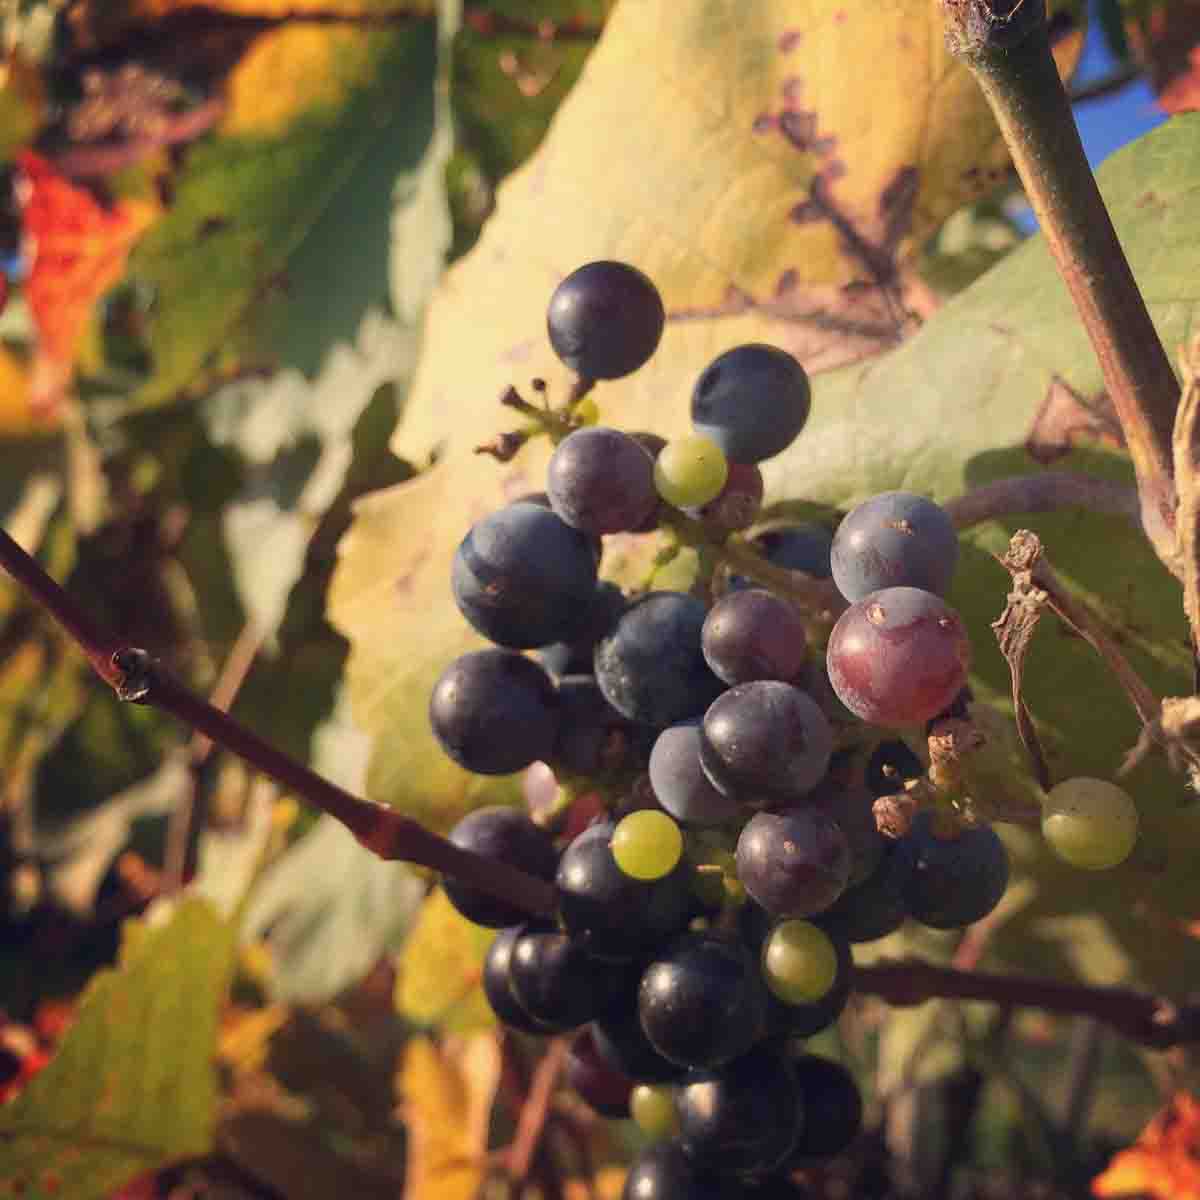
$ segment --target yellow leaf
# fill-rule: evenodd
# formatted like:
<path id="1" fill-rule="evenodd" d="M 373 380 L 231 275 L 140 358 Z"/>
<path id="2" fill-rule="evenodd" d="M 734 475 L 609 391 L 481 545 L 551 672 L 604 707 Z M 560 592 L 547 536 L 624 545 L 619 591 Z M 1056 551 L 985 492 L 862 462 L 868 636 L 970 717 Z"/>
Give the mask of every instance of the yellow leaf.
<path id="1" fill-rule="evenodd" d="M 450 1039 L 440 1044 L 423 1037 L 414 1038 L 407 1046 L 398 1079 L 402 1110 L 408 1133 L 408 1149 L 403 1200 L 474 1200 L 482 1183 L 490 1114 L 500 1074 L 500 1052 L 494 1034 L 477 1034 L 465 1039 Z"/>
<path id="2" fill-rule="evenodd" d="M 226 86 L 229 107 L 217 130 L 220 135 L 275 137 L 285 133 L 298 113 L 323 104 L 333 106 L 343 101 L 347 89 L 358 81 L 339 67 L 340 62 L 361 69 L 360 55 L 354 53 L 362 39 L 361 31 L 351 26 L 341 27 L 302 22 L 281 27 L 256 39 L 230 74 Z"/>
<path id="3" fill-rule="evenodd" d="M 427 897 L 405 944 L 398 963 L 399 975 L 396 986 L 396 1005 L 401 1014 L 418 1025 L 436 1025 L 450 1031 L 460 1032 L 493 1026 L 496 1021 L 481 986 L 483 962 L 495 932 L 466 920 L 454 908 L 439 887 Z"/>
<path id="4" fill-rule="evenodd" d="M 1145 1195 L 1160 1200 L 1200 1200 L 1200 1099 L 1181 1091 L 1146 1127 L 1135 1146 L 1117 1154 L 1108 1168 L 1092 1182 L 1092 1194 L 1099 1197 L 1112 1197 Z"/>
<path id="5" fill-rule="evenodd" d="M 28 366 L 7 346 L 0 345 L 0 437 L 23 436 L 34 434 L 56 432 L 60 426 L 62 413 L 58 409 L 48 412 L 40 406 L 33 405 Z"/>
<path id="6" fill-rule="evenodd" d="M 465 807 L 472 790 L 496 785 L 472 780 L 436 748 L 419 703 L 450 659 L 480 644 L 447 599 L 452 553 L 472 522 L 510 498 L 543 488 L 546 447 L 538 441 L 504 467 L 472 455 L 472 448 L 517 423 L 496 400 L 506 386 L 544 377 L 556 402 L 565 395 L 569 374 L 552 356 L 545 330 L 545 303 L 562 276 L 591 258 L 622 258 L 646 270 L 662 290 L 669 317 L 659 352 L 639 373 L 596 388 L 601 421 L 672 436 L 688 430 L 688 397 L 696 376 L 714 355 L 743 341 L 782 345 L 817 371 L 889 349 L 907 325 L 898 282 L 914 247 L 952 210 L 1002 176 L 1005 154 L 979 89 L 944 51 L 937 0 L 884 0 L 858 5 L 836 0 L 637 1 L 617 5 L 587 66 L 533 160 L 507 180 L 476 249 L 447 274 L 430 308 L 420 365 L 392 446 L 398 455 L 418 464 L 440 458 L 422 477 L 360 503 L 330 593 L 330 617 L 352 643 L 348 680 L 357 721 L 378 736 L 367 785 L 373 796 L 423 818 L 440 807 Z"/>

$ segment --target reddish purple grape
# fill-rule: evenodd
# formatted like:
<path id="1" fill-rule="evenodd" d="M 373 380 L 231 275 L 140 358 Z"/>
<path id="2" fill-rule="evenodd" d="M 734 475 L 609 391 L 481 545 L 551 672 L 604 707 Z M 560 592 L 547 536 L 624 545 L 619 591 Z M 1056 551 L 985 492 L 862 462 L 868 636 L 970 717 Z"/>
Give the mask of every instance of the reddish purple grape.
<path id="1" fill-rule="evenodd" d="M 804 623 L 797 610 L 768 591 L 758 588 L 731 592 L 719 600 L 709 612 L 701 632 L 701 646 L 708 665 L 719 678 L 731 685 L 766 679 L 793 682 L 799 677 L 807 662 L 807 642 Z"/>
<path id="2" fill-rule="evenodd" d="M 953 702 L 966 682 L 970 658 L 968 635 L 959 615 L 936 595 L 915 588 L 896 587 L 872 593 L 849 607 L 836 623 L 829 639 L 826 662 L 831 686 L 842 703 L 863 720 L 883 727 L 901 727 L 921 723 L 938 715 Z"/>
<path id="3" fill-rule="evenodd" d="M 760 470 L 756 465 L 730 462 L 726 482 L 720 493 L 707 504 L 697 509 L 688 511 L 715 529 L 725 532 L 739 531 L 748 528 L 755 520 L 761 507 L 764 493 L 764 481 Z"/>

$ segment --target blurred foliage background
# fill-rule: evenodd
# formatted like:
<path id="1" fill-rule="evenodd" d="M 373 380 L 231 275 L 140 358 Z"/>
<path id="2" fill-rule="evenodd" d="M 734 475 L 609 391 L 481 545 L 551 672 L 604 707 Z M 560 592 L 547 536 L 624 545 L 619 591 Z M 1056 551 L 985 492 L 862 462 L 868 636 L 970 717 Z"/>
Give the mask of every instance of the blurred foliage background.
<path id="1" fill-rule="evenodd" d="M 347 788 L 398 805 L 441 830 L 481 801 L 520 800 L 520 780 L 473 781 L 438 754 L 424 725 L 428 684 L 472 639 L 450 602 L 445 565 L 468 522 L 516 486 L 538 486 L 539 450 L 504 469 L 471 453 L 508 419 L 495 402 L 504 384 L 564 380 L 544 346 L 542 308 L 557 279 L 587 257 L 627 257 L 660 282 L 672 318 L 660 355 L 636 380 L 600 390 L 603 419 L 668 434 L 683 426 L 690 380 L 716 350 L 745 339 L 784 344 L 818 377 L 811 436 L 771 469 L 767 515 L 832 514 L 870 492 L 903 485 L 941 497 L 1046 460 L 1124 478 L 1095 367 L 1030 225 L 1000 141 L 969 79 L 944 56 L 933 1 L 697 0 L 2 0 L 0 251 L 7 297 L 0 323 L 0 520 L 118 638 L 145 647 L 272 742 Z M 477 981 L 486 942 L 418 871 L 375 860 L 344 831 L 156 711 L 118 703 L 63 634 L 13 587 L 0 586 L 0 1190 L 25 1197 L 330 1197 L 615 1196 L 637 1135 L 602 1121 L 559 1084 L 538 1090 L 555 1057 L 495 1029 Z M 862 1145 L 811 1180 L 816 1195 L 976 1196 L 1078 1195 L 1171 1095 L 1194 1084 L 1194 1060 L 1122 1045 L 1087 1023 L 932 1004 L 895 1013 L 862 999 L 818 1047 L 854 1068 L 871 1102 Z M 1168 346 L 1184 339 L 1200 299 L 1199 119 L 1200 7 L 1192 0 L 1054 4 L 1055 55 L 1081 109 L 1142 89 L 1172 121 L 1110 166 L 1104 183 Z M 1115 872 L 1102 895 L 1014 834 L 1021 877 L 984 952 L 999 963 L 1183 993 L 1197 976 L 1200 899 L 1188 858 L 1200 835 L 1177 780 L 1151 767 L 1138 777 L 1143 823 L 1157 842 L 1185 847 L 1153 878 Z M 1189 662 L 1176 592 L 1130 535 L 1101 518 L 1056 516 L 1039 527 L 1067 581 L 1099 603 L 1159 692 L 1179 691 Z M 1112 686 L 1078 645 L 1046 637 L 1030 680 L 1054 765 L 1109 774 L 1137 732 L 1121 706 L 1080 702 Z M 1012 530 L 996 521 L 972 534 L 957 600 L 981 640 L 1005 593 L 989 555 Z M 1145 1192 L 1181 1195 L 1160 1138 L 1129 1177 Z M 981 653 L 975 690 L 1005 714 L 1003 665 Z M 949 962 L 963 949 L 952 939 L 905 935 L 901 948 Z M 1091 403 L 1046 423 L 1052 382 Z M 1088 36 L 1105 69 L 1072 84 Z M 630 583 L 647 561 L 631 554 L 610 572 Z"/>

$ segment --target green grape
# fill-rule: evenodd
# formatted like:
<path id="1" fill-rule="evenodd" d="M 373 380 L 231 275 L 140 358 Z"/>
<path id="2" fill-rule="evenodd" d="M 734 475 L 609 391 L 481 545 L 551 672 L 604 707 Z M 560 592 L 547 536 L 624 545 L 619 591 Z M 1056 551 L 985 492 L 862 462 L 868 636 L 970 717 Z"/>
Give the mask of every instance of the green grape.
<path id="1" fill-rule="evenodd" d="M 595 399 L 591 396 L 585 396 L 575 404 L 572 410 L 572 415 L 575 421 L 581 426 L 588 426 L 597 425 L 599 418 L 599 408 Z"/>
<path id="2" fill-rule="evenodd" d="M 831 939 L 813 923 L 800 919 L 790 919 L 776 925 L 764 943 L 762 957 L 764 979 L 771 990 L 779 999 L 788 1004 L 811 1004 L 823 998 L 834 984 L 838 968 L 837 951 Z"/>
<path id="3" fill-rule="evenodd" d="M 612 834 L 611 851 L 618 866 L 627 876 L 646 881 L 658 879 L 670 873 L 678 863 L 683 849 L 683 837 L 680 828 L 667 813 L 656 810 L 639 810 L 628 815 L 617 824 Z"/>
<path id="4" fill-rule="evenodd" d="M 702 434 L 695 434 L 669 442 L 660 452 L 655 462 L 654 478 L 659 495 L 670 504 L 682 508 L 700 507 L 708 503 L 721 493 L 728 476 L 729 466 L 725 454 L 713 440 Z"/>
<path id="5" fill-rule="evenodd" d="M 1094 870 L 1108 869 L 1125 860 L 1132 850 L 1137 837 L 1138 821 L 1137 810 L 1131 798 L 1121 787 L 1104 780 L 1086 777 L 1077 777 L 1060 782 L 1048 793 L 1043 806 L 1042 829 L 1045 840 L 1057 855 L 1072 866 Z"/>
<path id="6" fill-rule="evenodd" d="M 670 1137 L 677 1131 L 678 1121 L 671 1087 L 664 1085 L 638 1084 L 632 1090 L 630 1098 L 630 1112 L 634 1121 L 646 1136 L 657 1140 Z"/>

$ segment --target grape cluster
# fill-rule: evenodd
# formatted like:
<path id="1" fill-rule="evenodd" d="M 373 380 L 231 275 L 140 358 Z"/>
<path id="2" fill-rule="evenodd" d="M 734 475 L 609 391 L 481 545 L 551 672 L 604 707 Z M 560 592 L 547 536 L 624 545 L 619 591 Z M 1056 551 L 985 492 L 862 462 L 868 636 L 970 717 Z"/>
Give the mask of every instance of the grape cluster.
<path id="1" fill-rule="evenodd" d="M 871 806 L 925 773 L 921 760 L 895 733 L 879 733 L 869 762 L 843 732 L 858 720 L 885 731 L 919 728 L 958 702 L 966 683 L 970 649 L 962 621 L 945 600 L 959 546 L 948 515 L 929 499 L 903 492 L 877 494 L 846 516 L 832 537 L 822 526 L 793 525 L 752 539 L 765 561 L 833 582 L 847 603 L 819 655 L 820 634 L 790 602 L 735 575 L 714 604 L 689 593 L 653 589 L 632 597 L 597 576 L 603 537 L 651 530 L 674 508 L 705 524 L 716 542 L 752 524 L 763 494 L 759 463 L 786 448 L 807 422 L 811 397 L 805 371 L 782 349 L 751 343 L 720 354 L 699 376 L 692 398 L 693 434 L 673 442 L 585 424 L 561 436 L 549 463 L 545 493 L 514 502 L 473 525 L 455 555 L 451 587 L 463 616 L 495 645 L 453 662 L 432 690 L 429 719 L 445 752 L 472 772 L 501 775 L 541 761 L 563 780 L 599 779 L 615 799 L 593 824 L 557 834 L 516 809 L 486 808 L 468 815 L 450 835 L 463 848 L 509 862 L 557 886 L 556 919 L 535 920 L 458 882 L 446 882 L 447 895 L 468 919 L 500 930 L 487 954 L 483 987 L 500 1020 L 527 1035 L 575 1033 L 566 1074 L 578 1093 L 602 1115 L 633 1118 L 655 1142 L 630 1169 L 625 1200 L 787 1195 L 792 1171 L 845 1148 L 858 1133 L 862 1104 L 854 1081 L 839 1064 L 806 1053 L 801 1042 L 833 1023 L 847 1001 L 854 970 L 850 944 L 883 937 L 911 918 L 942 930 L 978 920 L 997 904 L 1009 879 L 1005 848 L 989 826 L 947 829 L 922 810 L 905 836 L 891 841 L 877 831 Z M 663 306 L 650 280 L 627 264 L 598 261 L 568 276 L 549 302 L 549 338 L 563 360 L 588 379 L 619 379 L 650 359 L 663 332 Z"/>

